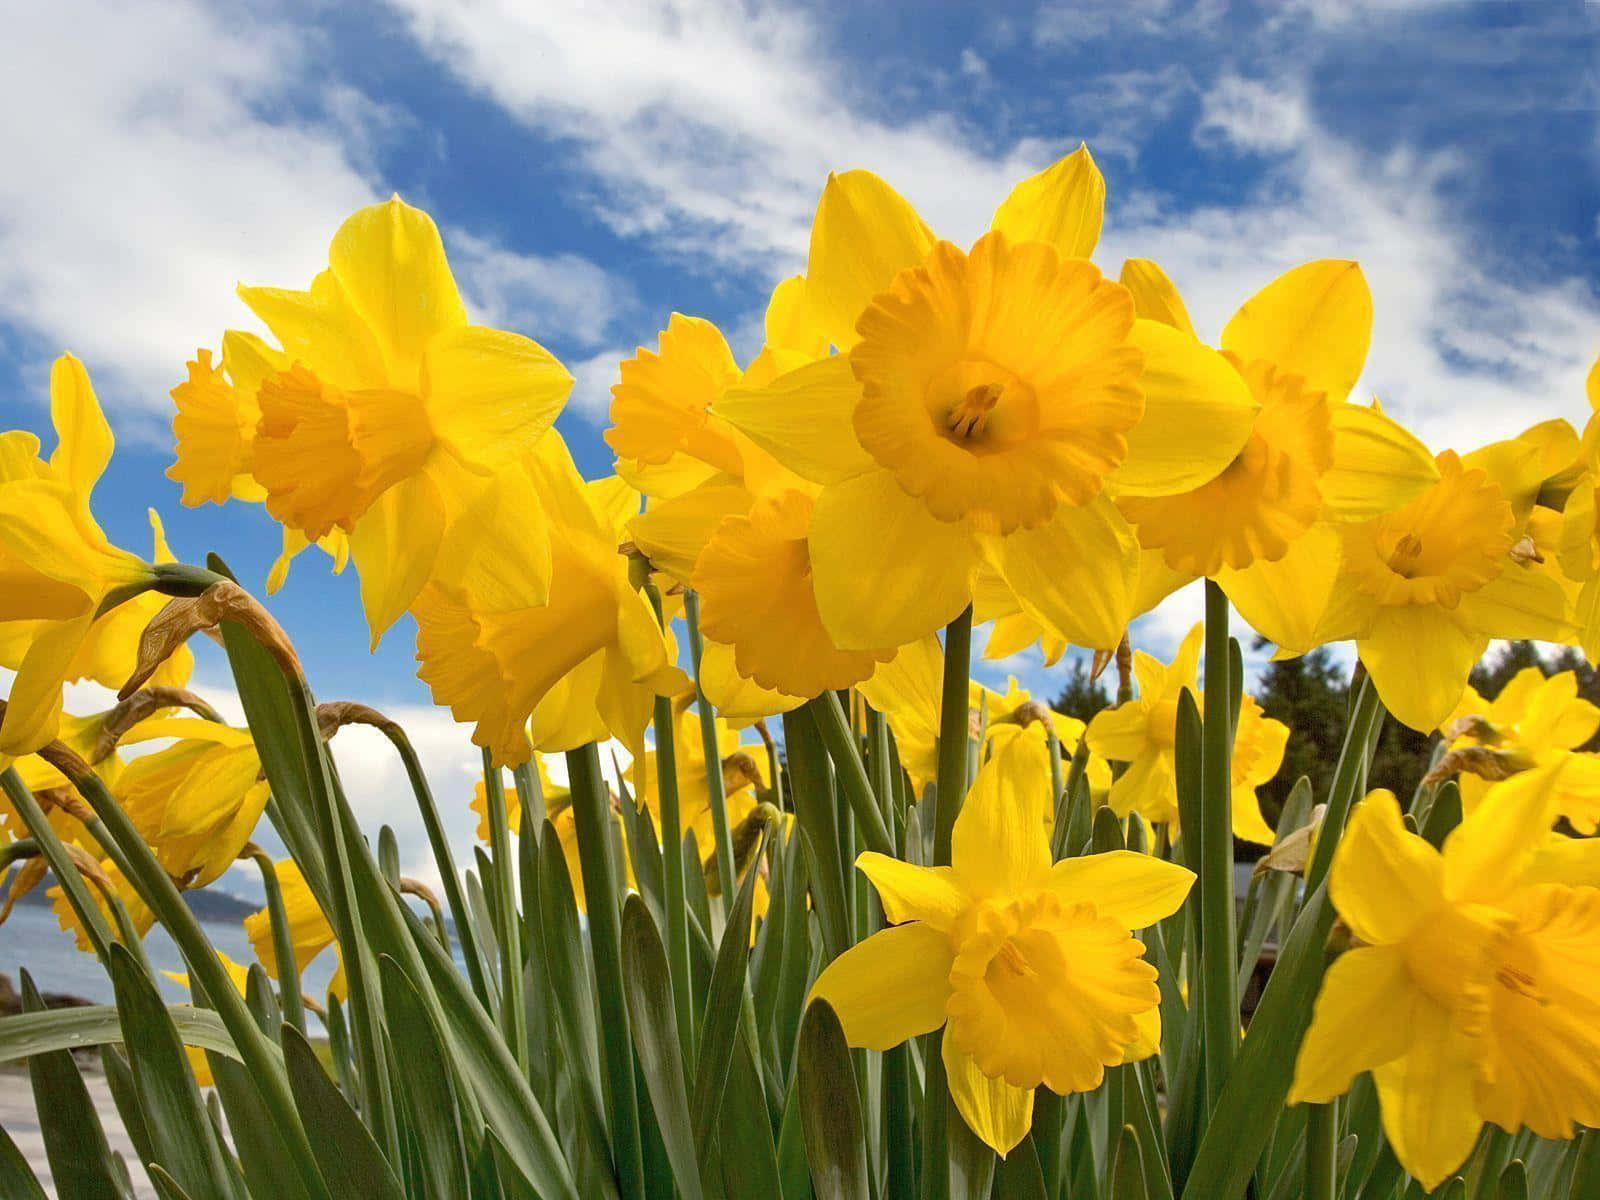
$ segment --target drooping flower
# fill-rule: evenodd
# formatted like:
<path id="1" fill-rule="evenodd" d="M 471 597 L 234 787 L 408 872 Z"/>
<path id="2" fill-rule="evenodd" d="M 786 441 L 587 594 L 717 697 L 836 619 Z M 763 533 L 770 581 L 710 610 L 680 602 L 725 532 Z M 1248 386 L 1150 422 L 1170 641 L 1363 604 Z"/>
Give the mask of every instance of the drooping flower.
<path id="1" fill-rule="evenodd" d="M 154 579 L 153 565 L 111 544 L 91 513 L 92 490 L 113 454 L 113 439 L 82 363 L 66 354 L 54 362 L 51 373 L 51 415 L 59 443 L 47 462 L 40 457 L 38 439 L 17 430 L 0 435 L 0 664 L 16 670 L 0 735 L 0 754 L 28 754 L 54 739 L 60 725 L 62 685 L 85 678 L 118 688 L 132 672 L 139 633 L 165 599 L 149 592 L 118 603 L 119 592 L 136 589 Z M 186 648 L 161 668 L 154 682 L 182 684 L 193 663 Z M 171 559 L 152 511 L 156 563 Z"/>
<path id="2" fill-rule="evenodd" d="M 1439 765 L 1456 772 L 1464 810 L 1470 812 L 1480 803 L 1491 782 L 1533 768 L 1562 763 L 1564 768 L 1554 780 L 1557 810 L 1580 834 L 1593 835 L 1600 824 L 1600 756 L 1577 752 L 1600 728 L 1600 708 L 1577 695 L 1577 673 L 1565 670 L 1547 678 L 1538 667 L 1526 667 L 1507 682 L 1493 702 L 1486 701 L 1470 686 L 1449 719 L 1440 727 L 1453 754 Z"/>
<path id="3" fill-rule="evenodd" d="M 1075 644 L 1112 648 L 1131 613 L 1139 547 L 1108 494 L 1168 494 L 1198 486 L 1231 462 L 1249 432 L 1255 405 L 1234 369 L 1191 336 L 1155 321 L 1136 319 L 1131 294 L 1088 262 L 1099 228 L 1104 186 L 1085 149 L 1015 188 L 997 212 L 992 229 L 967 252 L 937 239 L 904 199 L 868 171 L 829 177 L 813 226 L 806 286 L 819 325 L 841 353 L 724 398 L 717 411 L 786 466 L 820 486 L 807 539 L 821 622 L 842 649 L 868 650 L 907 644 L 951 621 L 974 599 L 974 575 L 986 566 L 998 572 L 1026 612 Z"/>
<path id="4" fill-rule="evenodd" d="M 513 470 L 506 472 L 485 503 L 471 513 L 472 530 L 459 547 L 448 541 L 440 553 L 452 568 L 428 582 L 416 599 L 419 674 L 439 704 L 447 705 L 458 720 L 475 722 L 474 743 L 490 750 L 497 766 L 524 763 L 532 752 L 527 729 L 529 718 L 566 678 L 581 672 L 585 686 L 564 698 L 600 722 L 637 754 L 656 694 L 671 695 L 687 686 L 682 674 L 673 664 L 651 607 L 630 580 L 627 562 L 618 552 L 618 520 L 625 509 L 610 504 L 612 488 L 584 484 L 558 434 L 551 433 Z M 552 585 L 548 604 L 527 605 L 519 585 L 505 582 L 542 553 L 550 557 Z M 550 515 L 549 526 L 529 526 L 523 501 L 531 497 Z M 544 743 L 540 749 L 573 749 Z"/>
<path id="5" fill-rule="evenodd" d="M 1466 1159 L 1486 1119 L 1512 1132 L 1525 1124 L 1541 1137 L 1570 1138 L 1573 1124 L 1600 1121 L 1600 858 L 1547 853 L 1554 810 L 1550 782 L 1559 767 L 1531 771 L 1496 786 L 1445 841 L 1442 853 L 1405 828 L 1393 794 L 1377 790 L 1358 805 L 1335 855 L 1329 885 L 1333 903 L 1359 943 L 1330 966 L 1296 1062 L 1290 1102 L 1325 1103 L 1347 1090 L 1357 1074 L 1370 1070 L 1378 1091 L 1384 1131 L 1400 1163 L 1430 1191 Z"/>
<path id="6" fill-rule="evenodd" d="M 1167 565 L 1183 577 L 1212 576 L 1227 590 L 1243 574 L 1237 588 L 1248 600 L 1260 588 L 1293 585 L 1269 565 L 1287 561 L 1294 547 L 1320 526 L 1367 520 L 1407 503 L 1438 478 L 1433 459 L 1420 442 L 1377 408 L 1348 404 L 1347 397 L 1362 369 L 1371 335 L 1373 302 L 1358 263 L 1324 260 L 1304 264 L 1282 275 L 1246 301 L 1223 329 L 1219 346 L 1260 405 L 1250 435 L 1234 460 L 1220 473 L 1194 490 L 1168 496 L 1124 498 L 1120 506 L 1137 530 L 1141 545 L 1160 551 Z M 1123 282 L 1133 292 L 1140 315 L 1191 330 L 1181 298 L 1156 263 L 1131 259 L 1123 268 Z"/>
<path id="7" fill-rule="evenodd" d="M 226 335 L 220 371 L 203 352 L 190 367 L 190 379 L 176 389 L 178 458 L 170 474 L 184 482 L 186 504 L 238 494 L 246 471 L 245 495 L 264 493 L 267 511 L 301 539 L 314 542 L 342 529 L 361 578 L 363 604 L 375 641 L 411 603 L 433 570 L 445 541 L 493 479 L 539 441 L 565 402 L 572 378 L 548 352 L 527 337 L 470 324 L 433 220 L 396 198 L 356 211 L 336 232 L 327 267 L 305 291 L 241 286 L 238 294 L 277 338 L 278 348 L 237 333 Z M 549 582 L 548 560 L 534 560 L 519 583 L 532 603 L 543 601 Z M 536 505 L 522 515 L 532 525 L 544 519 Z"/>
<path id="8" fill-rule="evenodd" d="M 1041 811 L 1048 799 L 1048 762 L 1041 736 L 1009 738 L 981 769 L 954 827 L 952 866 L 925 868 L 867 852 L 856 865 L 874 883 L 891 926 L 847 950 L 824 969 L 811 992 L 834 1007 L 850 1045 L 882 1050 L 943 1027 L 942 1054 L 953 1101 L 975 1134 L 1003 1156 L 1022 1140 L 1031 1126 L 1034 1090 L 1041 1085 L 1061 1094 L 1097 1088 L 1106 1069 L 1148 1049 L 1148 1027 L 1159 1018 L 1156 972 L 1129 931 L 1152 925 L 1180 907 L 1194 879 L 1191 872 L 1163 860 L 1125 850 L 1052 862 Z"/>
<path id="9" fill-rule="evenodd" d="M 1138 687 L 1134 700 L 1094 714 L 1086 734 L 1092 751 L 1127 767 L 1111 786 L 1108 802 L 1119 817 L 1137 812 L 1149 821 L 1168 824 L 1176 833 L 1179 816 L 1175 756 L 1178 702 L 1183 691 L 1193 692 L 1197 706 L 1204 702 L 1198 683 L 1198 667 L 1204 628 L 1197 624 L 1186 634 L 1172 663 L 1164 665 L 1145 652 L 1135 650 L 1133 667 Z M 1261 813 L 1256 790 L 1278 772 L 1287 742 L 1289 727 L 1264 715 L 1254 698 L 1242 694 L 1231 759 L 1232 833 L 1241 839 L 1270 846 L 1274 836 Z"/>

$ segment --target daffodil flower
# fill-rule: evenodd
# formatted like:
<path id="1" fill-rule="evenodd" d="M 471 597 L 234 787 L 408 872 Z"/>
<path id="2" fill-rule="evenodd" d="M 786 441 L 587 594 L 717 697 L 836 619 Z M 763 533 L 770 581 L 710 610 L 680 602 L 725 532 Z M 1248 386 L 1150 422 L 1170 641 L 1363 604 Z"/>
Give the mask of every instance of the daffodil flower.
<path id="1" fill-rule="evenodd" d="M 1198 706 L 1203 700 L 1198 684 L 1198 664 L 1203 638 L 1203 626 L 1196 624 L 1184 638 L 1172 663 L 1165 665 L 1141 650 L 1132 655 L 1138 695 L 1131 701 L 1094 714 L 1086 734 L 1092 751 L 1112 761 L 1128 765 L 1111 786 L 1107 802 L 1120 818 L 1136 812 L 1149 821 L 1168 824 L 1176 832 L 1179 817 L 1175 761 L 1177 710 L 1182 691 L 1192 692 Z M 1272 779 L 1280 767 L 1290 731 L 1286 725 L 1265 716 L 1256 700 L 1242 694 L 1230 760 L 1232 829 L 1236 838 L 1271 846 L 1275 835 L 1261 814 L 1257 789 Z"/>
<path id="2" fill-rule="evenodd" d="M 878 891 L 889 927 L 835 958 L 818 978 L 811 993 L 834 1007 L 850 1045 L 882 1051 L 943 1026 L 942 1055 L 953 1101 L 975 1134 L 1003 1156 L 1019 1143 L 1031 1127 L 1034 1090 L 1042 1085 L 1062 1095 L 1097 1088 L 1107 1067 L 1124 1063 L 1159 1015 L 1157 975 L 1129 931 L 1153 925 L 1180 907 L 1193 881 L 1192 873 L 1163 859 L 1122 851 L 1052 862 L 1041 814 L 1050 790 L 1044 739 L 1036 734 L 1009 739 L 981 769 L 954 827 L 952 866 L 924 868 L 869 852 L 856 863 Z"/>
<path id="3" fill-rule="evenodd" d="M 1159 552 L 1177 584 L 1200 575 L 1215 578 L 1250 620 L 1260 590 L 1293 590 L 1293 568 L 1302 556 L 1324 553 L 1329 528 L 1377 516 L 1409 502 L 1438 477 L 1432 457 L 1417 439 L 1376 408 L 1348 404 L 1346 400 L 1362 369 L 1372 334 L 1372 298 L 1358 263 L 1323 259 L 1292 269 L 1246 300 L 1224 328 L 1218 345 L 1260 405 L 1249 437 L 1227 468 L 1194 490 L 1171 496 L 1123 498 L 1119 506 L 1135 525 L 1141 545 Z M 1134 294 L 1140 315 L 1193 332 L 1181 297 L 1156 263 L 1129 259 L 1121 278 Z"/>
<path id="4" fill-rule="evenodd" d="M 437 230 L 428 215 L 395 197 L 352 214 L 333 237 L 328 266 L 305 291 L 240 286 L 239 296 L 271 331 L 279 346 L 231 332 L 225 336 L 221 371 L 204 352 L 190 366 L 190 379 L 174 390 L 179 457 L 170 474 L 185 484 L 185 503 L 264 494 L 267 511 L 306 542 L 344 531 L 361 580 L 362 600 L 374 642 L 409 606 L 431 573 L 445 540 L 497 474 L 512 464 L 548 431 L 571 388 L 572 378 L 556 359 L 530 338 L 469 323 Z M 536 557 L 513 583 L 523 588 L 529 603 L 542 602 L 549 584 L 549 559 Z M 544 520 L 536 502 L 522 514 L 528 525 Z"/>
<path id="5" fill-rule="evenodd" d="M 1017 186 L 998 210 L 990 231 L 966 252 L 937 238 L 906 201 L 875 175 L 859 170 L 829 177 L 813 225 L 805 287 L 819 327 L 840 353 L 782 374 L 764 388 L 734 389 L 715 410 L 795 472 L 819 485 L 807 541 L 819 614 L 835 643 L 848 651 L 900 646 L 939 629 L 973 601 L 977 572 L 995 570 L 1027 613 L 1070 642 L 1109 649 L 1122 637 L 1136 587 L 1139 547 L 1109 495 L 1167 495 L 1197 487 L 1230 463 L 1249 434 L 1256 405 L 1226 360 L 1187 333 L 1136 316 L 1131 293 L 1086 261 L 1098 237 L 1105 187 L 1085 148 Z"/>
<path id="6" fill-rule="evenodd" d="M 619 522 L 630 507 L 637 511 L 637 495 L 620 482 L 584 485 L 560 436 L 551 432 L 471 510 L 462 538 L 447 540 L 439 554 L 451 566 L 424 586 L 413 607 L 418 624 L 418 672 L 438 703 L 449 706 L 457 720 L 475 722 L 473 740 L 504 767 L 526 761 L 532 751 L 527 727 L 529 720 L 570 674 L 582 674 L 562 699 L 578 711 L 547 715 L 571 732 L 588 733 L 595 721 L 638 753 L 655 695 L 674 695 L 688 684 L 673 662 L 649 604 L 629 580 L 627 562 L 618 552 Z M 547 554 L 553 583 L 548 604 L 529 605 L 517 576 Z M 550 517 L 548 528 L 528 523 L 525 502 L 541 507 Z"/>
<path id="7" fill-rule="evenodd" d="M 1343 526 L 1324 559 L 1303 562 L 1296 594 L 1280 593 L 1265 610 L 1245 614 L 1260 632 L 1279 643 L 1280 653 L 1295 654 L 1325 642 L 1353 639 L 1387 709 L 1404 724 L 1424 732 L 1438 728 L 1463 696 L 1470 671 L 1493 638 L 1531 638 L 1560 642 L 1573 634 L 1566 590 L 1553 572 L 1521 551 L 1540 486 L 1572 459 L 1577 439 L 1565 422 L 1551 422 L 1463 457 L 1449 450 L 1437 456 L 1440 479 L 1406 506 L 1370 520 Z"/>
<path id="8" fill-rule="evenodd" d="M 117 604 L 117 593 L 149 584 L 155 576 L 152 564 L 111 544 L 95 520 L 90 507 L 93 488 L 111 458 L 114 442 L 83 364 L 68 354 L 54 362 L 51 373 L 51 416 L 59 441 L 48 462 L 39 457 L 39 440 L 19 430 L 0 434 L 0 664 L 16 670 L 0 735 L 0 754 L 19 755 L 35 750 L 56 738 L 61 719 L 62 685 L 88 677 L 115 689 L 131 674 L 139 633 L 165 599 L 149 592 Z M 193 662 L 186 648 L 161 668 L 154 682 L 182 684 Z M 155 562 L 171 561 L 159 524 L 152 512 Z"/>
<path id="9" fill-rule="evenodd" d="M 741 711 L 761 716 L 787 711 L 825 691 L 852 687 L 893 654 L 893 648 L 841 650 L 823 626 L 812 584 L 809 537 L 817 485 L 788 469 L 719 414 L 724 398 L 754 388 L 764 404 L 783 405 L 783 396 L 760 389 L 780 366 L 812 361 L 826 353 L 826 341 L 804 314 L 805 280 L 791 279 L 778 286 L 767 309 L 767 343 L 748 371 L 740 372 L 715 325 L 675 314 L 659 341 L 659 353 L 642 349 L 621 366 L 621 382 L 614 387 L 608 441 L 624 458 L 674 471 L 673 479 L 687 478 L 678 463 L 697 463 L 702 477 L 687 491 L 653 497 L 649 510 L 632 521 L 629 534 L 654 565 L 700 595 L 700 629 L 711 648 L 711 679 L 726 678 L 722 655 L 731 653 L 736 674 L 750 685 L 715 688 Z"/>
<path id="10" fill-rule="evenodd" d="M 703 853 L 714 847 L 714 825 L 710 804 L 709 773 L 697 714 L 685 703 L 675 706 L 677 783 L 682 833 L 693 833 Z M 719 760 L 717 768 L 723 784 L 729 828 L 736 826 L 748 818 L 758 805 L 757 792 L 769 787 L 764 754 L 752 753 L 753 747 L 742 746 L 741 733 L 724 720 L 715 721 Z M 661 821 L 658 753 L 653 748 L 634 760 L 626 773 L 637 803 L 649 811 L 659 831 Z"/>
<path id="11" fill-rule="evenodd" d="M 1579 587 L 1575 602 L 1578 642 L 1591 662 L 1600 660 L 1600 522 L 1596 519 L 1600 510 L 1600 359 L 1596 359 L 1587 376 L 1587 395 L 1592 412 L 1581 436 L 1576 475 L 1561 511 L 1559 542 L 1559 564 L 1566 576 Z"/>
<path id="12" fill-rule="evenodd" d="M 1570 1138 L 1574 1121 L 1588 1126 L 1600 1120 L 1600 890 L 1600 856 L 1591 840 L 1570 854 L 1549 851 L 1556 767 L 1527 772 L 1494 787 L 1438 850 L 1406 829 L 1393 794 L 1377 790 L 1358 805 L 1336 852 L 1329 881 L 1331 900 L 1359 943 L 1330 966 L 1295 1066 L 1290 1102 L 1326 1103 L 1347 1090 L 1356 1075 L 1370 1070 L 1377 1088 L 1385 1134 L 1400 1163 L 1430 1191 L 1459 1167 L 1473 1148 L 1485 1119 L 1513 1132 L 1525 1124 L 1543 1138 Z"/>
<path id="13" fill-rule="evenodd" d="M 1577 695 L 1577 673 L 1565 670 L 1547 678 L 1538 667 L 1527 667 L 1515 674 L 1492 702 L 1484 700 L 1471 686 L 1441 729 L 1452 751 L 1475 750 L 1479 755 L 1466 755 L 1458 779 L 1464 809 L 1470 814 L 1482 800 L 1492 781 L 1529 769 L 1563 763 L 1563 769 L 1554 781 L 1557 811 L 1581 834 L 1592 835 L 1600 824 L 1600 756 L 1576 750 L 1600 731 L 1600 708 Z"/>

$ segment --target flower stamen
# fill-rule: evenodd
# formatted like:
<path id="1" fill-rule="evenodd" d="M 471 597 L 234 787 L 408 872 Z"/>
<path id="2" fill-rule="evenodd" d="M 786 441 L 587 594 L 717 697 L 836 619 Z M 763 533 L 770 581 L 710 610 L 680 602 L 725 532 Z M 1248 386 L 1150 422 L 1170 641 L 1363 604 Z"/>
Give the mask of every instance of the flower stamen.
<path id="1" fill-rule="evenodd" d="M 948 427 L 955 436 L 962 439 L 982 437 L 989 417 L 996 406 L 1003 391 L 1003 384 L 991 382 L 971 387 L 956 405 L 952 407 L 948 416 Z"/>

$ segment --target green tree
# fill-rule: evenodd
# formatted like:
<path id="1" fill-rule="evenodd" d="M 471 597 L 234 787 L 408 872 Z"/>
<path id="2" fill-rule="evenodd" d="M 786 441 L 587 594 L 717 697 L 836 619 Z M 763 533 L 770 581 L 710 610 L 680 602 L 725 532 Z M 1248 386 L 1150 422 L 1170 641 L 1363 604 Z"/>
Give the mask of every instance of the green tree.
<path id="1" fill-rule="evenodd" d="M 1054 701 L 1053 706 L 1056 711 L 1087 722 L 1097 713 L 1112 704 L 1111 693 L 1104 679 L 1093 677 L 1083 658 L 1075 656 L 1064 688 Z"/>

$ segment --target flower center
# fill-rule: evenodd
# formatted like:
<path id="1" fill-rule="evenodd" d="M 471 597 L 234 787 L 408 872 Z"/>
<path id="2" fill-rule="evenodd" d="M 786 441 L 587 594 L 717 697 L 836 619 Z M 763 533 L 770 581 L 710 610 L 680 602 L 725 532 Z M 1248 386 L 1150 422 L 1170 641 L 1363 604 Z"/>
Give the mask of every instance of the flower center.
<path id="1" fill-rule="evenodd" d="M 981 437 L 990 414 L 998 403 L 1004 387 L 992 382 L 973 386 L 951 410 L 947 421 L 949 429 L 958 438 Z"/>
<path id="2" fill-rule="evenodd" d="M 1401 536 L 1389 554 L 1387 560 L 1388 566 L 1397 574 L 1409 579 L 1414 576 L 1422 556 L 1423 545 L 1421 539 L 1413 532 L 1408 532 Z"/>

